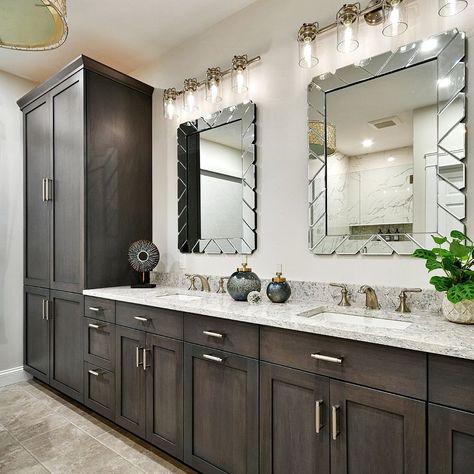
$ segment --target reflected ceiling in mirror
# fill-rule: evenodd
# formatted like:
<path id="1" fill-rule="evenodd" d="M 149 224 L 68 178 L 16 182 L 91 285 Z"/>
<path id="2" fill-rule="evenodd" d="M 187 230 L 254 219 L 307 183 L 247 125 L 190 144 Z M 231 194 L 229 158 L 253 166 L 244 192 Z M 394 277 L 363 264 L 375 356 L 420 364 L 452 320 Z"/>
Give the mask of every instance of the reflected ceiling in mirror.
<path id="1" fill-rule="evenodd" d="M 465 142 L 465 41 L 464 34 L 454 30 L 403 47 L 394 53 L 386 53 L 354 65 L 337 70 L 335 74 L 324 74 L 313 79 L 308 88 L 309 200 L 310 211 L 309 248 L 316 254 L 353 254 L 376 255 L 411 254 L 414 248 L 426 245 L 426 236 L 430 234 L 445 234 L 454 229 L 463 230 L 466 215 Z"/>

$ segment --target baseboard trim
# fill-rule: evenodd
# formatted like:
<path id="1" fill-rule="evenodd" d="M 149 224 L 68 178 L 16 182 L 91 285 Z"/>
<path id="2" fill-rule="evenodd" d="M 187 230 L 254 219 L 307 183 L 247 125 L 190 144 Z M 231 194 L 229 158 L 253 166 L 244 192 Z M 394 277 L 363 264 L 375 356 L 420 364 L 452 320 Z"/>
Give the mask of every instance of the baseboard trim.
<path id="1" fill-rule="evenodd" d="M 22 366 L 17 367 L 1 371 L 0 372 L 0 387 L 6 386 L 12 384 L 19 382 L 28 380 L 32 378 L 24 369 Z"/>

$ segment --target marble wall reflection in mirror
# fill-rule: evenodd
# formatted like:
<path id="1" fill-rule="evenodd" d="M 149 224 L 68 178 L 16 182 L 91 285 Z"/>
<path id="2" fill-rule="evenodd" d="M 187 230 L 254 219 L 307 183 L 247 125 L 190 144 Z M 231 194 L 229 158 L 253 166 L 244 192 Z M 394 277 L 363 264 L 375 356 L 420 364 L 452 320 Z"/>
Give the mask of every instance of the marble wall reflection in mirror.
<path id="1" fill-rule="evenodd" d="M 181 124 L 178 130 L 178 210 L 179 232 L 178 241 L 179 249 L 185 253 L 252 253 L 256 246 L 256 217 L 255 213 L 256 203 L 255 189 L 256 183 L 255 158 L 255 106 L 251 101 L 227 108 L 206 117 Z"/>
<path id="2" fill-rule="evenodd" d="M 310 214 L 309 245 L 312 252 L 319 254 L 354 254 L 359 252 L 368 255 L 410 254 L 418 246 L 430 245 L 430 234 L 445 234 L 454 229 L 464 230 L 464 220 L 466 216 L 465 179 L 465 94 L 464 35 L 454 30 L 423 41 L 410 44 L 393 53 L 388 53 L 313 79 L 308 89 L 309 192 Z"/>

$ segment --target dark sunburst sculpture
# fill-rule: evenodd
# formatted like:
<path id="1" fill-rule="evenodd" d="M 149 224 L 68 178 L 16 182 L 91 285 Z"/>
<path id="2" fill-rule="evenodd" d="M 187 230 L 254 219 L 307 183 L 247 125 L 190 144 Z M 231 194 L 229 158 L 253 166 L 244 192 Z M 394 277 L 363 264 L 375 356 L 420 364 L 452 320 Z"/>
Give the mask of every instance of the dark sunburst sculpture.
<path id="1" fill-rule="evenodd" d="M 131 266 L 134 270 L 141 273 L 140 283 L 138 284 L 131 285 L 132 288 L 155 288 L 155 284 L 150 283 L 150 272 L 158 265 L 160 258 L 160 254 L 158 249 L 152 242 L 145 240 L 140 240 L 132 243 L 129 248 L 128 253 L 128 259 Z"/>

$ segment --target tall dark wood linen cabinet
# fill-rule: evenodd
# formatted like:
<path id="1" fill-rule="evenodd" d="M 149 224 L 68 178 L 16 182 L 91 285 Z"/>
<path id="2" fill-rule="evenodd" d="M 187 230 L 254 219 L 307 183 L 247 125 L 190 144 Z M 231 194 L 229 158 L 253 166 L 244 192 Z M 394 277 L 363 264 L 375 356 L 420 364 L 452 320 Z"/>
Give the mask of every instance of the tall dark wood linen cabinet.
<path id="1" fill-rule="evenodd" d="M 25 291 L 24 314 L 24 367 L 31 374 L 79 401 L 83 401 L 83 325 L 84 307 L 82 289 L 130 284 L 134 277 L 127 261 L 127 248 L 136 239 L 152 239 L 152 87 L 84 56 L 80 57 L 20 99 L 18 103 L 24 115 L 24 277 Z"/>

